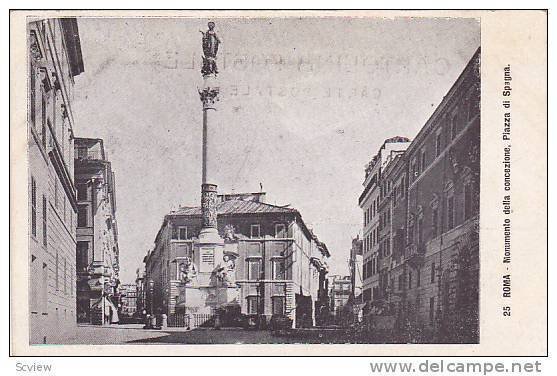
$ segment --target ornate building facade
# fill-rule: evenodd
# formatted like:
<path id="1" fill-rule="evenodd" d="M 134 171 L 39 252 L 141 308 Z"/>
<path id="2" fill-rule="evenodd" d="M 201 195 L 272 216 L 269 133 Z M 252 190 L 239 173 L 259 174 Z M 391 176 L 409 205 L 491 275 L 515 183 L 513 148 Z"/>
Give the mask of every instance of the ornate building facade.
<path id="1" fill-rule="evenodd" d="M 385 251 L 385 231 L 388 230 L 384 224 L 386 213 L 385 207 L 386 189 L 383 177 L 384 171 L 391 163 L 404 152 L 410 143 L 410 139 L 403 137 L 393 137 L 384 142 L 377 153 L 367 165 L 364 183 L 364 190 L 359 199 L 359 205 L 363 212 L 363 237 L 362 241 L 363 247 L 363 301 L 369 301 L 378 300 L 385 290 L 385 270 L 388 265 L 384 265 L 384 259 L 382 255 Z"/>
<path id="2" fill-rule="evenodd" d="M 376 320 L 378 316 L 393 316 L 397 335 L 393 341 L 475 343 L 479 341 L 479 222 L 480 78 L 479 69 L 480 53 L 479 48 L 438 107 L 404 152 L 398 154 L 380 173 L 374 186 L 378 191 L 377 214 L 379 218 L 378 250 L 371 262 L 364 251 L 364 296 L 368 321 Z M 379 278 L 371 293 L 366 293 L 366 281 L 377 273 Z M 364 210 L 371 194 L 367 187 L 360 199 L 360 205 Z"/>
<path id="3" fill-rule="evenodd" d="M 29 168 L 28 172 L 29 196 L 29 317 L 30 343 L 51 343 L 76 327 L 75 259 L 76 239 L 75 227 L 77 208 L 73 171 L 74 118 L 72 108 L 74 77 L 84 72 L 77 21 L 73 18 L 34 20 L 28 24 L 28 43 L 29 49 L 28 72 L 28 148 Z"/>
<path id="4" fill-rule="evenodd" d="M 267 321 L 274 315 L 288 315 L 296 326 L 312 326 L 328 304 L 327 300 L 326 281 L 328 250 L 306 226 L 297 210 L 264 203 L 264 193 L 217 195 L 218 233 L 224 240 L 223 260 L 219 260 L 211 254 L 196 246 L 202 225 L 201 207 L 183 207 L 166 215 L 156 237 L 154 247 L 145 257 L 145 286 L 152 285 L 152 291 L 146 291 L 146 310 L 168 315 L 169 323 L 173 322 L 176 317 L 214 314 L 216 308 L 235 305 L 243 314 L 262 317 Z M 209 283 L 200 283 L 206 279 Z"/>
<path id="5" fill-rule="evenodd" d="M 77 322 L 100 324 L 118 323 L 117 291 L 119 280 L 119 262 L 118 229 L 116 218 L 116 203 L 115 180 L 111 165 L 105 153 L 103 140 L 90 138 L 75 138 L 75 182 L 77 190 L 77 242 L 76 253 L 77 285 Z"/>

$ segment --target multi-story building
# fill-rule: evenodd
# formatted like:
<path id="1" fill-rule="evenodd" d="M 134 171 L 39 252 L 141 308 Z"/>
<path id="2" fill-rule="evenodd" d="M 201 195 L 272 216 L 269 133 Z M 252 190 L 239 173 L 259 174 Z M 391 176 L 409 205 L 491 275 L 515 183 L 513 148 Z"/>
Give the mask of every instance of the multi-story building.
<path id="1" fill-rule="evenodd" d="M 460 342 L 478 342 L 478 327 L 479 244 L 478 240 L 480 148 L 480 85 L 479 64 L 480 54 L 478 50 L 436 110 L 418 134 L 408 149 L 406 157 L 409 173 L 407 223 L 405 258 L 409 266 L 404 285 L 408 288 L 407 299 L 403 308 L 410 321 L 434 331 L 440 340 Z"/>
<path id="2" fill-rule="evenodd" d="M 363 288 L 363 242 L 358 236 L 352 240 L 352 246 L 350 250 L 350 259 L 349 263 L 350 269 L 350 275 L 352 290 L 352 295 L 354 298 L 354 302 L 358 304 L 363 301 L 363 294 L 362 296 Z"/>
<path id="3" fill-rule="evenodd" d="M 136 269 L 136 278 L 135 282 L 136 288 L 136 309 L 138 314 L 142 316 L 145 308 L 145 288 L 144 284 L 145 276 L 145 271 L 141 268 Z"/>
<path id="4" fill-rule="evenodd" d="M 348 276 L 333 275 L 329 277 L 329 288 L 330 308 L 333 315 L 336 319 L 340 319 L 344 317 L 343 312 L 350 300 L 352 292 L 352 287 L 351 278 L 352 277 Z M 352 312 L 351 311 L 347 313 L 351 316 Z"/>
<path id="5" fill-rule="evenodd" d="M 170 322 L 181 315 L 210 314 L 223 305 L 236 305 L 242 313 L 268 319 L 273 315 L 287 314 L 297 326 L 313 325 L 328 304 L 326 280 L 327 266 L 325 260 L 330 256 L 326 247 L 305 224 L 299 212 L 293 208 L 271 205 L 264 202 L 265 193 L 219 195 L 217 204 L 218 230 L 224 240 L 224 260 L 218 260 L 205 254 L 195 246 L 202 223 L 201 207 L 182 207 L 166 215 L 156 237 L 154 247 L 145 257 L 146 310 L 167 314 Z M 210 273 L 212 286 L 208 288 L 201 287 L 196 280 L 202 273 Z M 216 275 L 223 271 L 227 274 L 225 283 L 219 286 Z M 203 299 L 194 298 L 194 293 L 203 295 Z"/>
<path id="6" fill-rule="evenodd" d="M 363 293 L 372 304 L 384 306 L 381 312 L 395 316 L 400 341 L 475 343 L 479 340 L 478 311 L 479 261 L 478 224 L 479 213 L 480 85 L 479 64 L 480 54 L 479 48 L 448 93 L 404 153 L 398 154 L 382 171 L 376 183 L 379 190 L 378 214 L 379 218 L 379 295 Z M 360 206 L 367 201 L 367 187 L 360 199 Z M 364 267 L 364 274 L 369 277 L 369 267 Z"/>
<path id="7" fill-rule="evenodd" d="M 405 159 L 403 154 L 398 154 L 384 171 L 383 178 L 386 189 L 382 205 L 382 216 L 384 225 L 382 247 L 380 264 L 381 284 L 378 295 L 374 302 L 379 311 L 387 311 L 391 314 L 397 311 L 397 305 L 403 298 L 404 290 L 401 289 L 405 272 L 407 265 L 404 261 L 404 248 L 406 244 L 405 232 L 407 213 L 407 199 L 408 177 Z"/>
<path id="8" fill-rule="evenodd" d="M 131 318 L 136 316 L 137 312 L 137 286 L 134 282 L 134 284 L 120 284 L 118 288 L 119 304 L 119 316 L 120 320 L 124 320 L 126 318 Z"/>
<path id="9" fill-rule="evenodd" d="M 383 183 L 382 174 L 390 163 L 404 152 L 410 143 L 410 139 L 403 137 L 393 137 L 385 141 L 365 168 L 364 190 L 359 199 L 359 205 L 363 212 L 363 302 L 379 301 L 385 294 L 386 285 L 385 278 L 385 268 L 382 250 L 386 248 L 385 235 L 386 227 L 384 223 L 386 212 L 386 197 L 385 191 L 388 187 Z"/>
<path id="10" fill-rule="evenodd" d="M 77 191 L 77 248 L 76 252 L 77 284 L 77 318 L 78 322 L 101 324 L 118 322 L 118 312 L 116 295 L 119 282 L 119 263 L 118 230 L 116 218 L 116 203 L 115 180 L 111 165 L 105 153 L 103 140 L 91 138 L 75 138 L 75 160 L 74 164 L 75 180 Z"/>
<path id="11" fill-rule="evenodd" d="M 73 18 L 35 20 L 28 23 L 28 94 L 29 220 L 29 262 L 30 266 L 29 297 L 29 317 L 30 343 L 51 343 L 62 337 L 75 328 L 76 316 L 75 283 L 75 258 L 76 236 L 75 226 L 77 207 L 73 171 L 73 137 L 75 124 L 72 109 L 74 78 L 84 71 L 77 21 Z"/>

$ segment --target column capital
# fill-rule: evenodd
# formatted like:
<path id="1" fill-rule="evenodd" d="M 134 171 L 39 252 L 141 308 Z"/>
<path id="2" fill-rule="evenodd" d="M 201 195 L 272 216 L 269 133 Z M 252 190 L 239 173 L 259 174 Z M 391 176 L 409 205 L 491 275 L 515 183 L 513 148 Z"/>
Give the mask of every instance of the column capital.
<path id="1" fill-rule="evenodd" d="M 203 109 L 214 109 L 215 102 L 218 102 L 219 100 L 218 96 L 219 92 L 219 88 L 217 87 L 213 88 L 209 87 L 207 87 L 202 90 L 199 90 L 200 99 L 203 105 Z"/>

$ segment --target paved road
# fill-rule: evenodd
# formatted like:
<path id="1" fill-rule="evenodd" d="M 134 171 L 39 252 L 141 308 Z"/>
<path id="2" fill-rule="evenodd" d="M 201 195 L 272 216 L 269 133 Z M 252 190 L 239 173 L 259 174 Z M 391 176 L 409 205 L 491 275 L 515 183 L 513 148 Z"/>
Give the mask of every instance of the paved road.
<path id="1" fill-rule="evenodd" d="M 237 328 L 224 328 L 220 330 L 201 328 L 187 331 L 182 328 L 168 328 L 161 330 L 153 330 L 143 329 L 141 324 L 131 324 L 127 325 L 98 326 L 88 325 L 78 325 L 74 332 L 50 343 L 63 344 L 94 344 L 98 345 L 121 344 L 241 344 L 316 343 L 344 343 L 341 338 L 328 339 L 316 337 L 300 339 L 272 335 L 270 331 L 248 330 Z"/>
<path id="2" fill-rule="evenodd" d="M 183 344 L 260 344 L 283 343 L 297 343 L 298 341 L 293 339 L 273 336 L 270 331 L 249 330 L 239 329 L 232 329 L 228 328 L 219 330 L 198 328 L 190 331 L 175 331 L 169 332 L 164 336 L 147 338 L 131 341 L 131 343 L 139 344 L 144 343 Z"/>
<path id="3" fill-rule="evenodd" d="M 166 335 L 160 331 L 155 331 L 142 329 L 142 325 L 116 325 L 106 326 L 84 325 L 77 325 L 76 329 L 62 338 L 58 338 L 48 343 L 59 344 L 93 344 L 97 345 L 118 344 L 124 344 L 133 341 L 158 337 Z"/>

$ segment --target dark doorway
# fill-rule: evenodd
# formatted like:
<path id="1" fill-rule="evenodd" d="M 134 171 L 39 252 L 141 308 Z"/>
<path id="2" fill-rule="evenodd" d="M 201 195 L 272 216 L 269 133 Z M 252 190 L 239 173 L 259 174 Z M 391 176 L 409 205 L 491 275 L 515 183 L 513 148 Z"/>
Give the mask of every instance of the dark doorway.
<path id="1" fill-rule="evenodd" d="M 296 328 L 307 328 L 313 326 L 312 313 L 312 301 L 311 296 L 306 296 L 299 294 L 295 294 L 296 312 Z"/>

